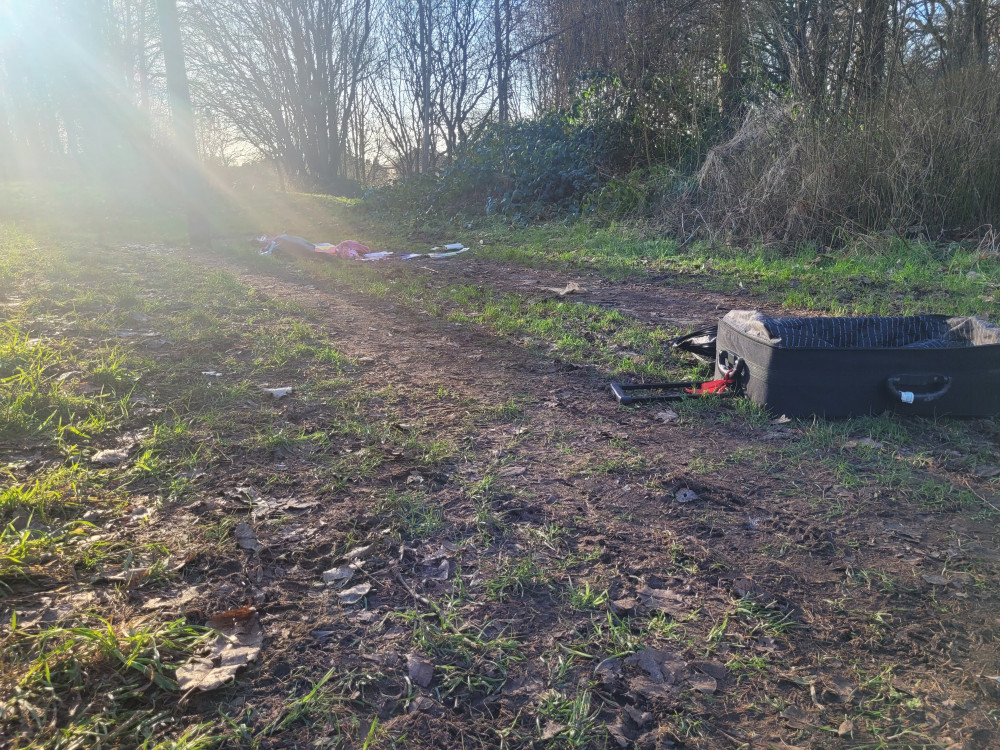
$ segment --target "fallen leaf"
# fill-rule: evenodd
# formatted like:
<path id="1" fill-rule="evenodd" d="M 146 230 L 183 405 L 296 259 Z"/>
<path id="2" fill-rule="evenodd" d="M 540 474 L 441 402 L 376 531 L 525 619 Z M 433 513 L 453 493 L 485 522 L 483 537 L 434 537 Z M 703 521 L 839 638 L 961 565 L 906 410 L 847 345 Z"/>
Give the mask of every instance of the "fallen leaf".
<path id="1" fill-rule="evenodd" d="M 361 547 L 355 548 L 347 552 L 342 558 L 346 560 L 357 560 L 367 558 L 375 549 L 375 544 L 371 544 Z"/>
<path id="2" fill-rule="evenodd" d="M 506 478 L 518 476 L 522 475 L 526 473 L 526 468 L 522 466 L 509 466 L 499 471 L 497 476 Z"/>
<path id="3" fill-rule="evenodd" d="M 622 663 L 619 658 L 609 658 L 602 661 L 595 667 L 594 674 L 603 685 L 610 686 L 621 676 Z"/>
<path id="4" fill-rule="evenodd" d="M 445 581 L 450 577 L 451 568 L 449 560 L 443 559 L 439 565 L 432 572 L 425 576 L 427 580 L 432 580 Z"/>
<path id="5" fill-rule="evenodd" d="M 172 596 L 155 597 L 148 600 L 143 604 L 143 609 L 148 610 L 161 610 L 168 609 L 172 612 L 183 612 L 187 604 L 197 598 L 200 592 L 197 588 L 188 588 L 181 592 Z"/>
<path id="6" fill-rule="evenodd" d="M 212 616 L 206 622 L 206 626 L 222 631 L 236 626 L 248 624 L 257 617 L 257 611 L 252 607 L 245 606 L 237 609 L 225 611 Z"/>
<path id="7" fill-rule="evenodd" d="M 128 459 L 128 450 L 122 449 L 110 449 L 100 451 L 94 454 L 90 459 L 92 463 L 107 466 L 112 466 L 119 465 Z"/>
<path id="8" fill-rule="evenodd" d="M 853 733 L 855 727 L 853 722 L 849 719 L 845 719 L 840 725 L 838 729 L 838 736 L 842 737 L 850 735 Z"/>
<path id="9" fill-rule="evenodd" d="M 631 691 L 651 701 L 657 699 L 663 699 L 670 700 L 674 698 L 676 692 L 668 685 L 655 682 L 646 676 L 640 675 L 629 680 L 629 687 Z"/>
<path id="10" fill-rule="evenodd" d="M 657 684 L 673 685 L 679 682 L 686 672 L 686 664 L 680 657 L 671 652 L 653 648 L 645 648 L 625 660 L 625 664 L 637 664 Z"/>
<path id="11" fill-rule="evenodd" d="M 921 576 L 925 581 L 933 586 L 946 586 L 950 584 L 952 580 L 940 575 L 929 575 L 925 574 Z"/>
<path id="12" fill-rule="evenodd" d="M 585 293 L 588 291 L 575 282 L 568 282 L 565 287 L 561 288 L 553 287 L 547 287 L 544 289 L 556 293 L 559 297 L 564 297 L 570 294 L 580 294 Z"/>
<path id="13" fill-rule="evenodd" d="M 371 591 L 372 587 L 370 583 L 365 582 L 357 585 L 349 589 L 344 590 L 338 593 L 341 603 L 348 605 L 354 605 L 362 599 Z"/>
<path id="14" fill-rule="evenodd" d="M 794 728 L 803 728 L 809 725 L 809 716 L 801 709 L 793 705 L 789 705 L 781 712 L 780 716 L 786 720 Z"/>
<path id="15" fill-rule="evenodd" d="M 976 477 L 983 478 L 994 478 L 1000 475 L 1000 466 L 994 465 L 984 465 L 982 466 L 977 466 L 973 473 Z"/>
<path id="16" fill-rule="evenodd" d="M 658 413 L 656 416 L 657 419 L 665 423 L 674 423 L 679 422 L 680 418 L 676 412 L 672 410 L 667 410 Z"/>
<path id="17" fill-rule="evenodd" d="M 566 730 L 566 725 L 551 720 L 548 721 L 543 729 L 540 739 L 544 741 L 552 740 L 562 732 Z"/>
<path id="18" fill-rule="evenodd" d="M 434 663 L 424 657 L 414 654 L 409 654 L 407 657 L 408 674 L 411 681 L 418 686 L 425 688 L 429 686 L 433 678 L 434 667 Z"/>
<path id="19" fill-rule="evenodd" d="M 329 585 L 336 583 L 342 585 L 347 583 L 353 575 L 355 571 L 349 567 L 339 567 L 325 571 L 322 575 L 324 583 Z"/>
<path id="20" fill-rule="evenodd" d="M 408 709 L 410 713 L 425 712 L 432 712 L 438 705 L 434 700 L 424 695 L 419 695 L 410 704 Z"/>
<path id="21" fill-rule="evenodd" d="M 677 491 L 675 498 L 676 502 L 681 503 L 688 503 L 699 499 L 699 496 L 693 491 L 687 488 Z"/>
<path id="22" fill-rule="evenodd" d="M 280 399 L 289 395 L 294 391 L 293 387 L 269 388 L 262 387 L 261 391 L 269 395 L 275 400 Z"/>
<path id="23" fill-rule="evenodd" d="M 783 413 L 781 416 L 774 419 L 770 421 L 770 425 L 781 425 L 790 423 L 793 420 L 785 415 Z"/>
<path id="24" fill-rule="evenodd" d="M 115 574 L 103 576 L 103 580 L 111 582 L 123 582 L 126 588 L 130 588 L 139 583 L 148 576 L 152 569 L 149 567 L 136 567 L 127 569 Z"/>
<path id="25" fill-rule="evenodd" d="M 640 604 L 636 599 L 628 597 L 612 601 L 611 606 L 613 612 L 618 615 L 626 615 L 633 614 Z"/>
<path id="26" fill-rule="evenodd" d="M 707 660 L 691 661 L 690 666 L 694 669 L 702 673 L 710 676 L 718 680 L 724 680 L 727 672 L 725 665 L 719 662 Z"/>
<path id="27" fill-rule="evenodd" d="M 649 587 L 645 587 L 636 593 L 641 603 L 648 608 L 665 612 L 674 615 L 684 613 L 687 609 L 683 606 L 684 598 L 680 595 L 668 589 L 654 589 Z"/>
<path id="28" fill-rule="evenodd" d="M 258 552 L 264 549 L 264 545 L 260 544 L 257 539 L 253 529 L 246 521 L 242 521 L 235 526 L 234 534 L 238 544 L 242 549 L 250 550 Z"/>
<path id="29" fill-rule="evenodd" d="M 760 440 L 765 441 L 787 440 L 792 438 L 793 436 L 792 432 L 786 428 L 781 429 L 777 429 L 767 433 L 760 437 Z"/>
<path id="30" fill-rule="evenodd" d="M 247 619 L 230 616 L 242 610 L 219 614 L 206 623 L 220 632 L 207 656 L 195 657 L 177 669 L 176 675 L 179 689 L 184 693 L 214 690 L 224 685 L 234 678 L 239 669 L 256 660 L 262 648 L 263 633 L 256 611 Z"/>
<path id="31" fill-rule="evenodd" d="M 715 678 L 706 674 L 694 674 L 687 678 L 693 689 L 706 694 L 711 694 L 716 692 L 718 686 Z"/>

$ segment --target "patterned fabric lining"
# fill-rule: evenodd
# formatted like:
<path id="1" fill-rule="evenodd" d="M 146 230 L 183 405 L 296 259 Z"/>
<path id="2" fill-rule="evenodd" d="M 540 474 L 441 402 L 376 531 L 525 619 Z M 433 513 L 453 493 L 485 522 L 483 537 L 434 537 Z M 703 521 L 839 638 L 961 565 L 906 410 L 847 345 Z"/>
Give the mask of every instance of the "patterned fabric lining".
<path id="1" fill-rule="evenodd" d="M 1000 344 L 1000 328 L 979 318 L 932 315 L 889 317 L 863 317 L 771 318 L 755 311 L 731 311 L 723 320 L 732 327 L 749 335 L 766 340 L 772 345 L 781 348 L 830 348 L 847 349 L 902 348 L 944 349 Z"/>

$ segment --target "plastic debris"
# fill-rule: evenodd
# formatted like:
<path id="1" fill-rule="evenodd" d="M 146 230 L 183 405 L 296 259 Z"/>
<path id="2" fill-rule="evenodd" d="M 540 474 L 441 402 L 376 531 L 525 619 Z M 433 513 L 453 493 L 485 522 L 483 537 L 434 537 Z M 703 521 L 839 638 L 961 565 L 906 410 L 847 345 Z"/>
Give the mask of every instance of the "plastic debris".
<path id="1" fill-rule="evenodd" d="M 294 390 L 293 387 L 270 388 L 262 387 L 261 390 L 276 400 L 280 399 L 291 394 Z"/>
<path id="2" fill-rule="evenodd" d="M 452 257 L 462 253 L 467 252 L 470 248 L 461 243 L 450 243 L 445 245 L 432 247 L 429 253 L 409 253 L 400 257 L 405 260 L 416 258 L 441 259 Z"/>

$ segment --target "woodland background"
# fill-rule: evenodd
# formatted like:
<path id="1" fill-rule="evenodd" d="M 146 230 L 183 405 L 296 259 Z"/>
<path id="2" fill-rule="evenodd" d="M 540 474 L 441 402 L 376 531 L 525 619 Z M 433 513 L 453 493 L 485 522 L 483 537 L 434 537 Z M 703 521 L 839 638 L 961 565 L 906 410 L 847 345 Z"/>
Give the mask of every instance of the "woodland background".
<path id="1" fill-rule="evenodd" d="M 878 232 L 932 240 L 974 237 L 991 239 L 1000 199 L 1000 83 L 996 74 L 1000 42 L 1000 1 L 970 0 L 940 2 L 873 0 L 588 0 L 179 0 L 11 0 L 0 4 L 0 179 L 76 176 L 130 187 L 159 181 L 173 162 L 158 7 L 177 7 L 202 165 L 226 185 L 274 184 L 305 191 L 366 196 L 372 206 L 404 213 L 499 214 L 516 221 L 577 215 L 652 219 L 678 236 L 711 235 L 789 243 L 805 240 L 835 242 L 850 234 Z"/>

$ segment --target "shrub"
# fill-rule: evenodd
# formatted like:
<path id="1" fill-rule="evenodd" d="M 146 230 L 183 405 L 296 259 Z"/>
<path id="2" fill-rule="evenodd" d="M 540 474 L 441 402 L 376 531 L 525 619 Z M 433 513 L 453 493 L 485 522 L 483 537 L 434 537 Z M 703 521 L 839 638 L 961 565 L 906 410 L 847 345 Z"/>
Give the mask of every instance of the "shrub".
<path id="1" fill-rule="evenodd" d="M 805 105 L 783 104 L 753 111 L 732 137 L 711 149 L 698 175 L 698 187 L 691 199 L 710 233 L 782 242 L 815 239 L 829 242 L 846 232 L 888 231 L 898 235 L 936 239 L 975 231 L 993 223 L 1000 207 L 1000 88 L 994 78 L 968 69 L 893 96 L 861 116 L 815 117 Z"/>

